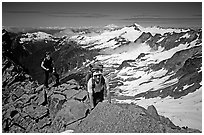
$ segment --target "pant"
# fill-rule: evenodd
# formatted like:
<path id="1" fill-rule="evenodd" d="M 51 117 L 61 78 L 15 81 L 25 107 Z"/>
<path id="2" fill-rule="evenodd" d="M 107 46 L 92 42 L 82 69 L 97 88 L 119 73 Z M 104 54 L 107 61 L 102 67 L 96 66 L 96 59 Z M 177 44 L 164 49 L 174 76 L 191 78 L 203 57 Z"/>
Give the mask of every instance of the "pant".
<path id="1" fill-rule="evenodd" d="M 48 86 L 49 74 L 54 75 L 56 79 L 56 84 L 59 84 L 59 76 L 55 71 L 54 73 L 49 70 L 50 71 L 45 71 L 45 79 L 44 84 L 47 88 Z"/>
<path id="2" fill-rule="evenodd" d="M 100 101 L 101 103 L 104 99 L 104 94 L 102 90 L 101 92 L 99 92 L 93 93 L 93 98 L 94 108 Z"/>

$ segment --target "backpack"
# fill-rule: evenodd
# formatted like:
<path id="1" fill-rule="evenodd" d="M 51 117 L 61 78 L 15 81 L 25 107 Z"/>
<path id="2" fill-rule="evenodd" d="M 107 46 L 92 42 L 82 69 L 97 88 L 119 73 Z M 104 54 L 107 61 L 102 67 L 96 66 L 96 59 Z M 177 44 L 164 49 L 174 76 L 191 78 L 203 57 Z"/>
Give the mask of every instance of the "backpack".
<path id="1" fill-rule="evenodd" d="M 87 84 L 89 80 L 89 79 L 93 77 L 93 73 L 91 72 L 90 72 L 86 75 L 85 80 L 86 85 Z"/>

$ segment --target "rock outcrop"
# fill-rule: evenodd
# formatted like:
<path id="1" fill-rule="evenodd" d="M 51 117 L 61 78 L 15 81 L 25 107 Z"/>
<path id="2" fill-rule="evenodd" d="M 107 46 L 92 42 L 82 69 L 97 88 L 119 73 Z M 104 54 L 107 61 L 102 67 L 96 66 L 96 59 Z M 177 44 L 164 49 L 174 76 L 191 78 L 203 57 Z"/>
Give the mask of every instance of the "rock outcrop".
<path id="1" fill-rule="evenodd" d="M 169 119 L 162 116 L 159 116 L 154 106 L 149 107 L 148 110 L 145 109 L 139 106 L 131 104 L 110 104 L 106 102 L 102 102 L 104 103 L 99 103 L 97 107 L 74 129 L 74 132 L 79 133 L 179 133 L 196 132 L 200 132 L 199 130 L 195 130 L 187 128 L 188 129 L 181 128 L 174 125 Z"/>
<path id="2" fill-rule="evenodd" d="M 72 79 L 71 81 L 63 84 L 62 86 L 45 89 L 44 87 L 40 86 L 29 89 L 23 89 L 21 85 L 25 82 L 19 82 L 15 84 L 12 84 L 11 94 L 6 95 L 4 94 L 5 99 L 2 105 L 3 120 L 2 131 L 7 133 L 11 133 L 15 132 L 19 133 L 21 132 L 25 133 L 32 132 L 30 133 L 38 132 L 36 133 L 43 132 L 61 132 L 66 130 L 66 127 L 76 123 L 88 115 L 90 108 L 87 100 L 88 98 L 87 92 L 81 89 L 78 89 L 76 84 L 72 84 Z M 32 85 L 29 81 L 27 85 Z M 5 88 L 4 92 L 9 89 Z M 31 94 L 32 89 L 34 90 Z"/>

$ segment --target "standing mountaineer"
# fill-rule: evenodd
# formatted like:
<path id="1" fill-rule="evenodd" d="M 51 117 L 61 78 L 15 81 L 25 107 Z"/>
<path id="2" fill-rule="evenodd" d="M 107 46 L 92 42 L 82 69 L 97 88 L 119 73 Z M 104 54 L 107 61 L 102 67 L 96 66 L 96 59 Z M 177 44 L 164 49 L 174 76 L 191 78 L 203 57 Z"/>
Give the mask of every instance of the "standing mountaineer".
<path id="1" fill-rule="evenodd" d="M 50 52 L 46 52 L 45 57 L 42 62 L 41 65 L 41 66 L 43 69 L 45 73 L 45 79 L 44 84 L 46 88 L 48 88 L 48 84 L 49 76 L 50 73 L 56 77 L 56 83 L 53 85 L 54 87 L 59 85 L 60 84 L 59 81 L 59 76 L 56 71 L 53 65 L 54 65 L 53 62 L 53 60 L 50 55 Z"/>
<path id="2" fill-rule="evenodd" d="M 91 107 L 92 109 L 100 102 L 105 101 L 103 100 L 108 100 L 109 103 L 111 103 L 111 101 L 110 92 L 109 87 L 110 89 L 108 79 L 104 77 L 102 73 L 103 69 L 101 65 L 96 64 L 93 68 L 93 77 L 90 78 L 87 85 L 87 88 L 89 95 Z"/>

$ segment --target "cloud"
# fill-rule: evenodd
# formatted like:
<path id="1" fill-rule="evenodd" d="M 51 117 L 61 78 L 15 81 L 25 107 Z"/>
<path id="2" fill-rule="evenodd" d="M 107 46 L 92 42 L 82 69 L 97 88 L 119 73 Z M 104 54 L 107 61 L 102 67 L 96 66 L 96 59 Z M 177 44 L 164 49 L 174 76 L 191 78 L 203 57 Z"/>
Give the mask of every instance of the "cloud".
<path id="1" fill-rule="evenodd" d="M 87 14 L 89 15 L 85 15 L 81 17 L 92 18 L 99 18 L 110 17 L 110 15 L 100 14 Z"/>
<path id="2" fill-rule="evenodd" d="M 191 16 L 194 16 L 192 17 L 202 18 L 202 14 L 195 14 Z"/>
<path id="3" fill-rule="evenodd" d="M 19 14 L 37 14 L 42 12 L 40 11 L 36 11 L 32 10 L 34 11 L 28 10 L 9 10 L 11 11 L 6 11 L 6 13 Z"/>
<path id="4" fill-rule="evenodd" d="M 53 12 L 48 14 L 49 16 L 60 17 L 65 17 L 80 18 L 100 18 L 109 17 L 110 15 L 103 14 L 93 13 L 95 14 L 87 13 L 73 12 L 74 13 L 60 12 Z"/>
<path id="5" fill-rule="evenodd" d="M 139 14 L 140 15 L 136 15 L 131 18 L 161 18 L 161 16 L 159 15 L 151 15 Z"/>
<path id="6" fill-rule="evenodd" d="M 152 21 L 162 21 L 160 20 L 165 21 L 171 21 L 169 20 L 174 21 L 178 20 L 176 21 L 183 20 L 194 20 L 192 19 L 196 20 L 194 19 L 200 19 L 200 17 L 194 17 L 196 16 L 192 17 L 185 17 L 181 18 L 183 17 L 177 18 L 179 17 L 175 18 L 177 17 L 135 17 L 125 18 L 121 18 L 118 20 L 127 21 L 138 21 L 138 20 L 142 21 L 143 19 L 143 21 L 147 20 Z"/>

